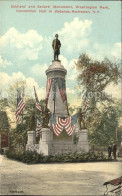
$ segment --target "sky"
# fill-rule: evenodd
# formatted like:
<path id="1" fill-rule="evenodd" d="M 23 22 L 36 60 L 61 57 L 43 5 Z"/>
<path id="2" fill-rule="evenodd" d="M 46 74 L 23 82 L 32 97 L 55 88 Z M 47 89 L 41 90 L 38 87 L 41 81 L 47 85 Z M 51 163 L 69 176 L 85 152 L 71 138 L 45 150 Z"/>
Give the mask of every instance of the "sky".
<path id="1" fill-rule="evenodd" d="M 66 81 L 68 102 L 72 104 L 77 104 L 78 100 L 75 88 L 77 85 L 77 72 L 74 65 L 77 60 L 82 53 L 86 53 L 94 59 L 101 60 L 105 57 L 120 59 L 121 51 L 121 5 L 120 1 L 80 1 L 18 1 L 0 1 L 0 79 L 0 90 L 3 94 L 7 90 L 8 86 L 18 80 L 26 79 L 27 85 L 27 93 L 30 93 L 33 97 L 33 86 L 35 86 L 40 99 L 45 98 L 46 77 L 45 70 L 51 65 L 53 58 L 52 42 L 55 36 L 58 32 L 61 43 L 61 53 L 59 57 L 63 66 L 67 69 L 67 74 Z M 120 97 L 120 87 L 111 85 L 107 87 L 107 91 L 116 97 Z M 46 9 L 46 14 L 38 11 L 42 9 L 37 8 L 38 4 L 40 6 L 49 6 L 51 7 Z M 36 10 L 35 13 L 16 12 L 16 10 Z M 72 6 L 72 9 L 60 8 L 55 9 L 53 6 Z M 69 10 L 71 13 L 55 13 L 55 10 Z M 72 10 L 79 11 L 77 10 L 88 11 L 87 13 L 73 13 Z M 87 6 L 88 8 L 84 9 L 76 8 L 76 6 Z M 11 6 L 25 6 L 25 8 L 11 8 Z M 98 7 L 95 9 L 89 9 L 90 6 Z M 29 6 L 35 6 L 35 8 L 29 8 Z M 48 12 L 52 9 L 52 13 Z M 96 10 L 96 13 L 92 12 Z"/>

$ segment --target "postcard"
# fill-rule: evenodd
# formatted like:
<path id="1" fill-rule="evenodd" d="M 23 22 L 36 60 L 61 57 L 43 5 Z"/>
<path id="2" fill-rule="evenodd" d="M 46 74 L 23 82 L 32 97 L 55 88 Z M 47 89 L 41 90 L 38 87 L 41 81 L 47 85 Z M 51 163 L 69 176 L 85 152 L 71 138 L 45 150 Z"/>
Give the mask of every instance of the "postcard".
<path id="1" fill-rule="evenodd" d="M 79 195 L 83 196 L 96 195 L 121 195 L 122 142 L 121 84 L 121 1 L 86 1 L 74 0 L 70 1 L 36 0 L 0 0 L 0 195 L 37 195 L 68 196 Z"/>

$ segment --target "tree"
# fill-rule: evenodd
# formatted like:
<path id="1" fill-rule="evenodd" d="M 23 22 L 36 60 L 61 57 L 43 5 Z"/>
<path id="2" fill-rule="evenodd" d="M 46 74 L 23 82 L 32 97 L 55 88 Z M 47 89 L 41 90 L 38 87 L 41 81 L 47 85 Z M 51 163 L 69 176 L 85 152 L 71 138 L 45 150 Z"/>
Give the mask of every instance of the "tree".
<path id="1" fill-rule="evenodd" d="M 96 107 L 97 102 L 99 102 L 101 103 L 106 101 L 110 103 L 111 102 L 113 102 L 112 98 L 107 94 L 104 91 L 107 86 L 112 83 L 117 84 L 118 84 L 119 81 L 121 77 L 121 74 L 119 66 L 120 64 L 118 60 L 118 62 L 114 61 L 113 62 L 110 60 L 106 58 L 102 61 L 93 60 L 86 55 L 87 54 L 81 54 L 78 61 L 76 64 L 76 68 L 79 72 L 79 74 L 77 78 L 78 84 L 79 89 L 82 89 L 83 99 L 83 100 L 87 97 L 91 106 L 91 108 L 93 111 Z"/>
<path id="2" fill-rule="evenodd" d="M 22 98 L 24 98 L 25 94 L 26 86 L 26 80 L 19 80 L 15 82 L 10 84 L 7 91 L 8 95 L 8 96 L 7 100 L 8 98 L 8 102 L 9 108 L 12 110 L 10 111 L 15 113 L 16 111 L 17 97 L 17 91 L 18 89 L 21 93 Z"/>
<path id="3" fill-rule="evenodd" d="M 7 98 L 1 98 L 0 101 L 0 111 L 5 111 L 6 107 L 8 106 L 8 102 Z"/>
<path id="4" fill-rule="evenodd" d="M 116 100 L 115 100 L 106 93 L 105 92 L 105 88 L 112 83 L 116 84 L 116 86 L 119 82 L 121 77 L 120 67 L 119 69 L 120 62 L 118 61 L 112 61 L 106 58 L 102 61 L 92 60 L 88 55 L 84 54 L 81 54 L 78 61 L 76 64 L 76 68 L 79 72 L 79 74 L 77 78 L 78 86 L 80 90 L 80 92 L 82 88 L 82 92 L 83 104 L 87 98 L 88 104 L 88 113 L 86 123 L 87 127 L 89 131 L 89 139 L 91 144 L 104 145 L 108 145 L 108 141 L 109 142 L 113 140 L 114 141 L 116 137 L 116 131 L 118 124 L 120 114 Z"/>
<path id="5" fill-rule="evenodd" d="M 118 125 L 118 117 L 119 119 L 117 107 L 113 106 L 109 106 L 105 108 L 104 109 L 102 112 L 97 112 L 99 113 L 94 114 L 94 120 L 93 117 L 91 122 L 90 119 L 92 114 L 93 116 L 92 112 L 88 117 L 87 122 L 89 121 L 88 125 L 88 129 L 90 134 L 89 133 L 89 138 L 91 143 L 94 144 L 101 146 L 101 145 L 106 146 L 111 142 L 115 141 L 116 139 L 116 129 Z"/>
<path id="6" fill-rule="evenodd" d="M 35 115 L 39 117 L 40 117 L 40 113 L 36 108 L 35 99 L 31 97 L 27 96 L 25 98 L 26 92 L 26 81 L 24 80 L 20 80 L 14 83 L 11 83 L 8 89 L 8 105 L 11 110 L 12 113 L 15 117 L 16 108 L 17 96 L 17 91 L 18 89 L 21 93 L 23 99 L 25 103 L 25 107 L 21 115 L 20 116 L 20 120 L 18 124 L 16 124 L 16 127 L 11 129 L 10 135 L 11 141 L 11 148 L 17 148 L 19 147 L 24 148 L 26 147 L 27 139 L 27 132 L 32 129 L 31 122 L 32 116 Z M 40 104 L 42 105 L 42 109 L 44 108 L 44 104 L 45 100 L 41 100 Z"/>

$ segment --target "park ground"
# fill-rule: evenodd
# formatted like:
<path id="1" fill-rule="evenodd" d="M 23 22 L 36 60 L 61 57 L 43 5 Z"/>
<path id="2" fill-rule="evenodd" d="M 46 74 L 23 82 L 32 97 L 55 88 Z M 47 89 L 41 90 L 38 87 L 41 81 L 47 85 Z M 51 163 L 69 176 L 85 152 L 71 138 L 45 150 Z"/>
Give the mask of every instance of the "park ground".
<path id="1" fill-rule="evenodd" d="M 38 195 L 66 196 L 72 196 L 74 195 L 79 196 L 86 195 L 84 196 L 92 195 L 96 196 L 100 195 L 104 195 L 106 189 L 103 185 L 104 182 L 108 181 L 121 176 L 122 174 L 122 157 L 118 161 L 106 162 L 99 162 L 79 163 L 43 164 L 39 164 L 29 165 L 16 161 L 8 159 L 4 155 L 0 155 L 0 195 Z"/>

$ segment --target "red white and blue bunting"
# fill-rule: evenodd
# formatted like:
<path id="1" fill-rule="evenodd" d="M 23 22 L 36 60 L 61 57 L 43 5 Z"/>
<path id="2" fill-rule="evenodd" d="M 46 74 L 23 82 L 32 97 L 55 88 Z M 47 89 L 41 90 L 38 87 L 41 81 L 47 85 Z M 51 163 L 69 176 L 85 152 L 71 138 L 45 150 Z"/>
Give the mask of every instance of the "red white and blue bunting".
<path id="1" fill-rule="evenodd" d="M 47 80 L 46 91 L 46 102 L 47 104 L 50 93 L 51 88 L 53 80 L 54 79 L 49 79 Z"/>
<path id="2" fill-rule="evenodd" d="M 54 132 L 56 136 L 59 136 L 63 129 L 65 129 L 67 133 L 69 136 L 73 134 L 75 127 L 75 123 L 76 125 L 77 120 L 73 121 L 72 122 L 72 118 L 74 120 L 73 117 L 70 117 L 63 119 L 59 117 L 56 119 L 56 117 L 54 114 L 51 118 L 51 122 L 53 129 Z M 76 114 L 75 117 L 76 118 L 77 118 Z"/>
<path id="3" fill-rule="evenodd" d="M 51 78 L 47 80 L 46 91 L 46 102 L 48 102 L 49 95 L 50 95 L 51 88 L 52 86 L 53 96 L 53 100 L 55 100 L 56 96 L 56 83 L 58 85 L 59 91 L 62 98 L 63 102 L 66 101 L 67 98 L 66 93 L 66 88 L 65 79 L 61 78 L 52 78 L 54 79 Z"/>

